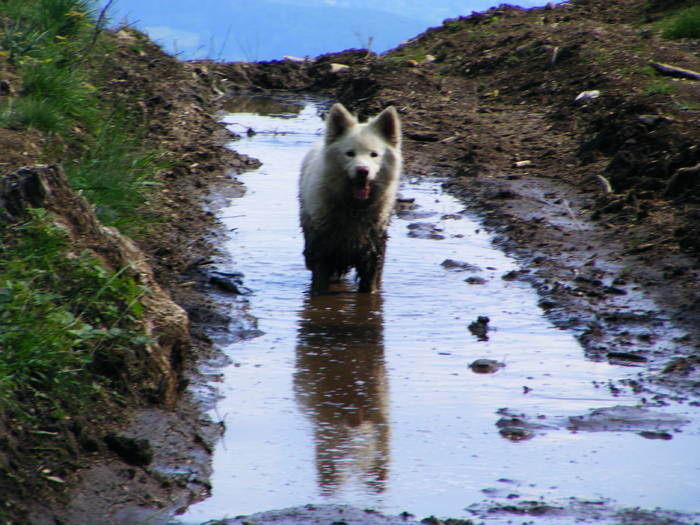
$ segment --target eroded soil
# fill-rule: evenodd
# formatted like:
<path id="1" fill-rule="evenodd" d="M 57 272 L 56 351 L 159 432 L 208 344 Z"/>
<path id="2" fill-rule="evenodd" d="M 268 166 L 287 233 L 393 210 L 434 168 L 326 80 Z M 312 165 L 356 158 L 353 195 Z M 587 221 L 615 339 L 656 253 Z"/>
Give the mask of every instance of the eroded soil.
<path id="1" fill-rule="evenodd" d="M 223 333 L 230 322 L 207 293 L 213 285 L 206 267 L 216 255 L 215 188 L 228 187 L 232 197 L 232 173 L 255 164 L 222 148 L 223 131 L 215 119 L 219 96 L 227 91 L 274 90 L 324 93 L 365 116 L 390 104 L 397 105 L 405 126 L 406 171 L 415 176 L 447 176 L 446 187 L 480 213 L 486 227 L 498 233 L 499 244 L 519 259 L 527 270 L 512 277 L 529 281 L 541 292 L 541 306 L 554 322 L 575 332 L 589 358 L 634 363 L 641 370 L 638 381 L 605 387 L 647 392 L 659 403 L 670 396 L 693 403 L 700 402 L 700 302 L 698 298 L 700 181 L 693 167 L 700 163 L 698 136 L 700 81 L 663 77 L 649 70 L 649 62 L 662 62 L 700 71 L 697 42 L 660 40 L 653 22 L 661 12 L 641 1 L 575 0 L 561 6 L 527 11 L 506 7 L 448 22 L 382 58 L 360 51 L 321 57 L 315 61 L 250 64 L 182 63 L 168 56 L 126 31 L 120 53 L 104 66 L 114 89 L 103 96 L 118 100 L 124 89 L 142 93 L 144 118 L 152 122 L 151 135 L 172 156 L 173 167 L 163 172 L 157 208 L 165 219 L 158 231 L 138 241 L 150 257 L 158 278 L 190 316 L 193 342 L 184 368 L 211 357 L 210 334 Z M 125 435 L 148 440 L 157 464 L 173 465 L 170 473 L 128 464 L 113 446 L 73 447 L 62 465 L 74 490 L 41 488 L 41 502 L 21 490 L 7 498 L 30 523 L 96 523 L 135 523 L 139 510 L 163 509 L 167 517 L 206 486 L 207 458 L 218 429 L 204 420 L 198 407 L 183 393 L 183 403 L 176 413 L 161 412 L 144 403 L 131 419 L 136 426 L 118 429 Z M 2 130 L 3 158 L 12 169 L 39 158 L 39 149 L 13 131 Z M 477 509 L 479 519 L 500 512 L 530 520 L 553 509 L 529 508 Z M 641 513 L 626 515 L 626 523 L 684 523 L 685 517 Z M 584 502 L 563 510 L 584 517 Z M 183 382 L 199 380 L 193 370 Z M 598 91 L 574 101 L 584 91 Z M 619 315 L 624 308 L 635 315 Z"/>

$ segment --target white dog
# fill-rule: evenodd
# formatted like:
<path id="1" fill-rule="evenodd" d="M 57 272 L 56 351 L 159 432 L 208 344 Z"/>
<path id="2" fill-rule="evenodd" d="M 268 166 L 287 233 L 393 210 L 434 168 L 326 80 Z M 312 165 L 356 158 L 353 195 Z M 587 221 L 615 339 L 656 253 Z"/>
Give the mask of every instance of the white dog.
<path id="1" fill-rule="evenodd" d="M 396 198 L 402 162 L 401 147 L 401 128 L 397 110 L 390 106 L 366 123 L 359 123 L 342 104 L 334 104 L 327 116 L 325 138 L 308 153 L 303 162 L 299 185 L 300 219 L 305 239 L 304 254 L 307 268 L 312 272 L 312 294 L 327 293 L 331 276 L 344 274 L 352 268 L 356 269 L 359 280 L 359 291 L 375 292 L 381 280 L 388 226 Z"/>

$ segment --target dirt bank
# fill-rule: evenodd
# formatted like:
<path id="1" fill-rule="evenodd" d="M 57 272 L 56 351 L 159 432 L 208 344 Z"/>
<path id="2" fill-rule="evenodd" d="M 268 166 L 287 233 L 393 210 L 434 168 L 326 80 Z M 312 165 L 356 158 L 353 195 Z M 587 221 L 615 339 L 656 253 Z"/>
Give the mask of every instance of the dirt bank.
<path id="1" fill-rule="evenodd" d="M 698 133 L 700 82 L 662 76 L 648 66 L 654 61 L 700 71 L 696 42 L 662 41 L 653 22 L 662 12 L 649 10 L 641 0 L 618 1 L 579 0 L 551 8 L 526 10 L 504 7 L 442 24 L 382 58 L 360 51 L 326 56 L 313 61 L 252 64 L 181 63 L 132 32 L 120 33 L 118 52 L 106 61 L 104 74 L 112 80 L 103 96 L 117 102 L 126 92 L 139 93 L 144 120 L 151 122 L 150 139 L 160 144 L 174 163 L 162 173 L 156 207 L 164 219 L 157 231 L 138 240 L 154 268 L 156 278 L 189 316 L 192 340 L 184 356 L 180 383 L 198 379 L 193 364 L 210 356 L 210 333 L 225 330 L 229 322 L 207 293 L 213 289 L 206 267 L 216 255 L 213 189 L 225 187 L 232 197 L 241 191 L 230 175 L 256 163 L 222 148 L 225 133 L 214 118 L 220 94 L 238 90 L 309 91 L 329 95 L 366 116 L 391 103 L 399 107 L 405 126 L 406 173 L 411 176 L 439 177 L 477 213 L 505 249 L 519 258 L 527 270 L 512 277 L 531 281 L 542 295 L 541 306 L 558 325 L 574 330 L 589 358 L 634 363 L 642 373 L 635 384 L 609 386 L 648 391 L 659 400 L 670 395 L 697 403 L 700 392 L 700 302 L 698 298 L 700 186 L 694 167 L 699 163 Z M 133 523 L 160 508 L 166 517 L 206 491 L 211 444 L 220 429 L 201 415 L 200 408 L 184 392 L 178 410 L 169 412 L 144 400 L 126 408 L 116 432 L 142 444 L 144 439 L 155 456 L 148 464 L 130 465 L 121 447 L 101 440 L 116 429 L 102 426 L 92 432 L 100 440 L 82 441 L 50 467 L 66 472 L 67 488 L 40 484 L 41 502 L 23 490 L 7 497 L 18 523 L 96 523 Z M 38 139 L 2 129 L 3 160 L 12 170 L 39 159 Z M 21 470 L 41 468 L 23 456 Z M 72 429 L 58 429 L 66 442 L 74 440 Z M 501 510 L 531 517 L 527 509 Z M 654 523 L 642 515 L 630 523 Z M 668 319 L 683 330 L 671 331 Z"/>
<path id="2" fill-rule="evenodd" d="M 123 395 L 115 405 L 100 405 L 99 410 L 69 415 L 59 422 L 49 417 L 30 429 L 1 414 L 0 483 L 4 501 L 0 516 L 8 523 L 96 523 L 134 523 L 143 507 L 149 515 L 161 508 L 173 509 L 187 504 L 207 485 L 209 453 L 221 429 L 203 416 L 199 402 L 194 404 L 185 390 L 195 363 L 207 358 L 210 345 L 204 328 L 223 327 L 227 322 L 198 284 L 207 281 L 201 270 L 215 253 L 216 222 L 208 199 L 212 186 L 225 185 L 229 194 L 241 193 L 234 174 L 256 165 L 257 161 L 235 154 L 222 145 L 231 136 L 215 121 L 215 100 L 220 94 L 203 79 L 202 70 L 169 57 L 142 35 L 131 31 L 121 31 L 107 36 L 114 45 L 113 52 L 101 60 L 98 74 L 107 79 L 99 97 L 116 108 L 135 113 L 138 121 L 148 123 L 150 144 L 165 154 L 167 167 L 158 174 L 159 189 L 150 205 L 158 220 L 135 243 L 100 225 L 87 202 L 68 187 L 60 168 L 37 166 L 44 157 L 45 140 L 39 133 L 0 128 L 0 165 L 3 177 L 0 201 L 3 221 L 26 206 L 46 206 L 68 232 L 73 251 L 90 250 L 112 270 L 131 265 L 136 281 L 150 286 L 144 319 L 161 343 L 158 355 L 140 355 L 143 363 L 123 363 L 118 375 L 126 380 Z M 10 92 L 21 87 L 5 62 L 0 65 L 0 79 Z M 177 325 L 173 338 L 160 328 Z M 18 168 L 35 166 L 11 176 Z"/>

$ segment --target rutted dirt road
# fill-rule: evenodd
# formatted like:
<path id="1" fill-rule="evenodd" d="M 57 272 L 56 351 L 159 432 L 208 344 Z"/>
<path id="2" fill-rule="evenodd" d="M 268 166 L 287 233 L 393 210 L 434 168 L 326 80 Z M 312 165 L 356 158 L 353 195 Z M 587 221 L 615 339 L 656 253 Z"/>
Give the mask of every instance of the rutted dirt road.
<path id="1" fill-rule="evenodd" d="M 554 322 L 575 332 L 589 358 L 637 364 L 639 380 L 604 387 L 645 392 L 652 402 L 662 404 L 667 397 L 694 404 L 700 403 L 700 303 L 698 299 L 700 190 L 696 166 L 700 163 L 697 126 L 700 83 L 689 79 L 672 79 L 649 69 L 654 61 L 700 70 L 696 43 L 661 40 L 654 25 L 640 25 L 660 14 L 640 1 L 575 0 L 556 7 L 526 11 L 505 7 L 446 23 L 382 58 L 361 51 L 325 56 L 313 61 L 252 64 L 179 63 L 150 45 L 134 55 L 127 41 L 114 64 L 114 100 L 124 86 L 143 93 L 143 110 L 154 123 L 151 132 L 178 162 L 163 173 L 159 207 L 169 218 L 160 232 L 141 241 L 161 282 L 189 315 L 192 328 L 191 364 L 207 355 L 212 333 L 222 332 L 230 321 L 205 293 L 213 287 L 207 264 L 216 254 L 216 221 L 212 212 L 222 184 L 238 194 L 226 170 L 245 170 L 256 161 L 227 152 L 213 114 L 218 107 L 217 97 L 227 91 L 262 90 L 311 91 L 333 97 L 365 117 L 392 103 L 399 108 L 405 125 L 406 170 L 416 175 L 448 177 L 447 187 L 481 215 L 486 227 L 498 234 L 498 243 L 530 270 L 512 277 L 530 281 L 542 295 L 540 305 Z M 207 484 L 206 459 L 218 430 L 203 422 L 197 408 L 184 402 L 178 414 L 154 415 L 164 426 L 143 414 L 137 418 L 153 431 L 148 436 L 158 461 L 167 456 L 174 472 L 128 467 L 111 448 L 70 452 L 74 484 L 88 483 L 69 505 L 64 494 L 50 491 L 46 504 L 30 504 L 34 523 L 48 523 L 56 517 L 68 523 L 94 523 L 94 515 L 105 516 L 103 523 L 134 523 L 133 507 L 171 509 L 185 504 Z M 14 155 L 6 153 L 8 166 L 18 166 L 39 156 L 31 147 Z M 181 476 L 174 467 L 184 461 L 202 464 L 201 476 Z M 9 130 L 1 136 L 4 144 L 23 144 Z M 653 518 L 640 512 L 629 523 L 654 523 Z M 530 518 L 537 511 L 516 507 L 510 511 Z M 18 490 L 18 500 L 26 505 L 31 496 Z M 141 437 L 144 425 L 125 432 Z M 632 304 L 635 315 L 619 315 Z"/>

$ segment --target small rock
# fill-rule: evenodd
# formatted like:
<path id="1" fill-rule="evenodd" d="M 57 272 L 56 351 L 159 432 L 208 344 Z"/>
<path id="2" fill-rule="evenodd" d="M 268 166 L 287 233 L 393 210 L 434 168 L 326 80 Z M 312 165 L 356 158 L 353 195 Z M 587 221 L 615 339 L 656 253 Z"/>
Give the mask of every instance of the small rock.
<path id="1" fill-rule="evenodd" d="M 499 432 L 501 436 L 512 441 L 522 441 L 527 440 L 532 438 L 534 434 L 530 431 L 526 429 L 519 427 L 506 427 L 500 429 Z"/>
<path id="2" fill-rule="evenodd" d="M 336 74 L 350 69 L 350 66 L 342 64 L 336 63 L 331 63 L 330 66 L 330 72 L 334 74 Z"/>
<path id="3" fill-rule="evenodd" d="M 501 279 L 505 281 L 513 281 L 519 278 L 522 272 L 517 270 L 512 270 L 508 272 L 507 272 L 501 276 Z"/>
<path id="4" fill-rule="evenodd" d="M 488 317 L 484 316 L 479 316 L 476 321 L 469 324 L 468 328 L 471 333 L 476 336 L 479 341 L 487 341 L 488 337 L 487 333 L 489 329 L 487 324 L 491 321 Z"/>
<path id="5" fill-rule="evenodd" d="M 679 168 L 669 180 L 663 194 L 668 197 L 674 197 L 686 192 L 699 184 L 700 184 L 700 163 L 690 167 Z"/>
<path id="6" fill-rule="evenodd" d="M 580 431 L 599 431 L 618 432 L 623 431 L 646 432 L 667 432 L 689 423 L 690 421 L 682 416 L 636 406 L 615 406 L 591 410 L 589 414 L 581 416 L 569 416 L 568 421 L 569 430 Z"/>
<path id="7" fill-rule="evenodd" d="M 609 361 L 613 362 L 618 361 L 634 363 L 643 363 L 648 361 L 648 358 L 640 353 L 626 352 L 618 352 L 612 351 L 607 353 L 607 357 Z"/>
<path id="8" fill-rule="evenodd" d="M 669 118 L 661 115 L 641 115 L 637 117 L 637 120 L 648 126 L 655 126 L 662 122 L 669 122 L 673 120 Z"/>
<path id="9" fill-rule="evenodd" d="M 575 97 L 574 102 L 584 102 L 590 100 L 596 99 L 600 96 L 601 92 L 598 90 L 587 90 L 589 91 L 584 91 L 580 93 Z"/>
<path id="10" fill-rule="evenodd" d="M 445 259 L 441 264 L 442 267 L 446 269 L 461 271 L 465 271 L 480 272 L 481 268 L 475 265 L 466 262 L 449 259 Z"/>
<path id="11" fill-rule="evenodd" d="M 132 438 L 127 436 L 110 433 L 104 437 L 104 441 L 110 450 L 118 455 L 122 460 L 131 465 L 136 466 L 145 466 L 152 463 L 154 454 L 150 442 L 146 439 L 142 439 Z"/>
<path id="12" fill-rule="evenodd" d="M 442 233 L 442 229 L 438 228 L 437 225 L 430 223 L 412 223 L 407 226 L 409 230 L 408 236 L 414 238 L 424 239 L 441 240 L 446 238 Z"/>
<path id="13" fill-rule="evenodd" d="M 439 134 L 428 132 L 405 132 L 404 135 L 408 138 L 414 141 L 421 142 L 436 142 L 440 140 Z"/>
<path id="14" fill-rule="evenodd" d="M 695 369 L 695 364 L 700 364 L 700 357 L 694 358 L 681 357 L 671 360 L 663 370 L 662 373 L 669 374 L 687 375 Z"/>
<path id="15" fill-rule="evenodd" d="M 642 431 L 638 433 L 638 434 L 646 439 L 653 439 L 670 440 L 674 437 L 670 433 L 661 431 Z"/>
<path id="16" fill-rule="evenodd" d="M 518 161 L 514 162 L 513 167 L 516 168 L 520 168 L 527 167 L 532 165 L 532 161 L 530 160 L 521 160 L 523 161 Z"/>
<path id="17" fill-rule="evenodd" d="M 248 295 L 253 292 L 242 285 L 242 281 L 243 275 L 239 273 L 234 273 L 216 272 L 210 276 L 209 283 L 221 291 L 238 295 Z"/>
<path id="18" fill-rule="evenodd" d="M 501 368 L 505 367 L 505 364 L 495 360 L 487 359 L 477 359 L 469 365 L 469 366 L 473 372 L 482 374 L 491 373 L 495 373 Z"/>

